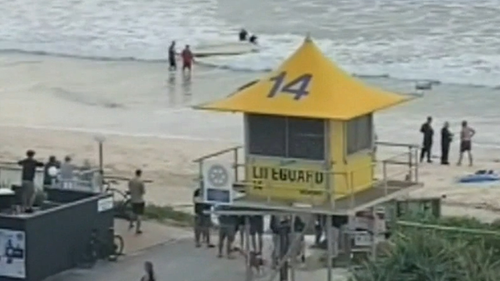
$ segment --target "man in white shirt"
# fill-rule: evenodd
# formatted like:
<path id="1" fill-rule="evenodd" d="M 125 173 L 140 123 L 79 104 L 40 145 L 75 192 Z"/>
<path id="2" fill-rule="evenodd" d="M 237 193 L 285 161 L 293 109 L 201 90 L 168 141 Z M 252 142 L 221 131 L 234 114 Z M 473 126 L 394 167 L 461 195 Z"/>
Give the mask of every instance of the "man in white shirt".
<path id="1" fill-rule="evenodd" d="M 462 124 L 462 128 L 460 134 L 460 150 L 459 159 L 457 165 L 461 165 L 462 160 L 464 151 L 465 152 L 467 152 L 469 160 L 469 165 L 472 166 L 473 164 L 473 159 L 471 151 L 472 148 L 471 143 L 472 138 L 475 134 L 476 133 L 474 129 L 468 126 L 468 125 L 467 121 L 463 121 Z"/>
<path id="2" fill-rule="evenodd" d="M 60 165 L 60 169 L 59 172 L 62 188 L 69 189 L 70 189 L 74 188 L 75 167 L 71 161 L 73 161 L 72 160 L 70 156 L 66 156 L 63 163 Z"/>

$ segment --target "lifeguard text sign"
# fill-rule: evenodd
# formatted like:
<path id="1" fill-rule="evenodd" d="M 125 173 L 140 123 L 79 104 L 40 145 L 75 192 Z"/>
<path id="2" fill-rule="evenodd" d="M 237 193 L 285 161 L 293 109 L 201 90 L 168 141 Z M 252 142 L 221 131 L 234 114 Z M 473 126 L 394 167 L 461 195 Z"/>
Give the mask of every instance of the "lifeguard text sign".
<path id="1" fill-rule="evenodd" d="M 283 161 L 277 160 L 265 160 L 254 158 L 250 161 L 254 164 L 247 166 L 247 177 L 251 180 L 252 184 L 249 193 L 260 196 L 268 197 L 280 200 L 288 200 L 300 202 L 307 202 L 320 200 L 326 196 L 326 190 L 327 178 L 329 174 L 325 172 L 322 164 L 311 164 L 297 163 L 282 165 Z"/>

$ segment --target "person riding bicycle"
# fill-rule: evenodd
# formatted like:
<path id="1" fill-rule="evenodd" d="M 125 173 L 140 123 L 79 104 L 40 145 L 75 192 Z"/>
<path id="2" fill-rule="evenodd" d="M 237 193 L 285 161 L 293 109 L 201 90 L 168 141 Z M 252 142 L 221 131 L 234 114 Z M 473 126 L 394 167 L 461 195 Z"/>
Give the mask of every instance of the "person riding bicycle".
<path id="1" fill-rule="evenodd" d="M 144 213 L 145 205 L 144 197 L 145 191 L 144 183 L 141 177 L 142 175 L 142 170 L 139 169 L 135 171 L 135 177 L 129 181 L 128 185 L 132 206 L 133 215 L 130 221 L 129 225 L 129 229 L 133 228 L 135 221 L 136 234 L 142 234 L 141 225 L 141 218 Z"/>

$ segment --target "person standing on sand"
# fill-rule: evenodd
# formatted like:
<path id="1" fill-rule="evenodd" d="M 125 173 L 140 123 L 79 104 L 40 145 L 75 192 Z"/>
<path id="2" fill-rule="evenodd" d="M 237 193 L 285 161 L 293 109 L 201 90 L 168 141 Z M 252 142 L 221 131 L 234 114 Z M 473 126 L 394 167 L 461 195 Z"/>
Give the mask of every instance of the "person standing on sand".
<path id="1" fill-rule="evenodd" d="M 129 194 L 130 192 L 130 197 L 132 205 L 132 209 L 133 215 L 129 222 L 129 230 L 133 228 L 135 222 L 136 229 L 135 234 L 142 234 L 141 225 L 142 215 L 144 214 L 145 204 L 144 198 L 145 192 L 145 188 L 144 183 L 142 179 L 142 170 L 139 169 L 135 171 L 135 177 L 130 180 L 128 184 Z"/>
<path id="2" fill-rule="evenodd" d="M 199 200 L 201 196 L 201 188 L 197 188 L 194 192 L 193 197 L 195 220 L 194 230 L 195 234 L 195 247 L 201 247 L 201 240 L 206 243 L 208 248 L 212 248 L 215 246 L 210 243 L 210 229 L 212 224 L 210 215 L 205 213 L 206 211 L 210 211 L 211 207 L 211 204 L 200 203 L 195 200 Z"/>
<path id="3" fill-rule="evenodd" d="M 189 75 L 191 74 L 192 69 L 192 65 L 194 61 L 194 56 L 190 49 L 189 45 L 186 45 L 181 55 L 182 56 L 183 64 L 183 68 L 182 68 L 184 75 L 186 70 L 187 70 Z"/>
<path id="4" fill-rule="evenodd" d="M 26 211 L 28 212 L 32 211 L 32 208 L 35 191 L 34 179 L 36 174 L 36 167 L 44 167 L 44 164 L 34 159 L 35 152 L 32 150 L 28 150 L 26 153 L 27 158 L 19 161 L 18 164 L 22 167 L 22 171 L 21 200 L 22 200 L 21 205 L 21 211 Z"/>
<path id="5" fill-rule="evenodd" d="M 443 127 L 441 130 L 441 164 L 444 165 L 449 165 L 449 153 L 450 145 L 452 141 L 453 134 L 449 131 L 449 123 L 445 122 Z"/>
<path id="6" fill-rule="evenodd" d="M 420 157 L 420 162 L 423 162 L 424 158 L 427 157 L 427 161 L 428 163 L 432 163 L 431 156 L 431 152 L 433 141 L 433 136 L 434 132 L 432 126 L 432 117 L 428 116 L 430 117 L 427 117 L 427 121 L 422 125 L 420 131 L 423 135 L 423 144 Z"/>
<path id="7" fill-rule="evenodd" d="M 168 54 L 169 64 L 169 71 L 173 71 L 177 70 L 176 63 L 176 57 L 175 46 L 176 42 L 174 41 L 172 41 L 171 45 L 170 45 Z"/>
<path id="8" fill-rule="evenodd" d="M 465 152 L 467 152 L 469 160 L 469 166 L 473 166 L 473 157 L 471 151 L 472 147 L 471 142 L 472 138 L 476 133 L 474 129 L 468 126 L 468 125 L 467 121 L 463 121 L 462 124 L 462 128 L 460 134 L 460 150 L 459 159 L 457 165 L 461 165 L 464 151 Z"/>

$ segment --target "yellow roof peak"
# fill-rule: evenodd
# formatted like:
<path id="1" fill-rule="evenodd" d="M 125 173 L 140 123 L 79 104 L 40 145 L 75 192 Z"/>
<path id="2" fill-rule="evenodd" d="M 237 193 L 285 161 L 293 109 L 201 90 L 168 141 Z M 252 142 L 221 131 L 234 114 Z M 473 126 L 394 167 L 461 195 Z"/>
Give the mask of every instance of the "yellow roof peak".
<path id="1" fill-rule="evenodd" d="M 224 99 L 208 103 L 197 107 L 201 109 L 275 115 L 304 117 L 326 119 L 348 120 L 395 105 L 408 99 L 408 97 L 369 87 L 343 71 L 324 55 L 308 35 L 302 45 L 287 59 L 277 68 L 253 84 L 243 88 Z"/>
<path id="2" fill-rule="evenodd" d="M 311 37 L 310 32 L 307 32 L 305 37 L 304 42 L 312 42 L 312 41 Z"/>

